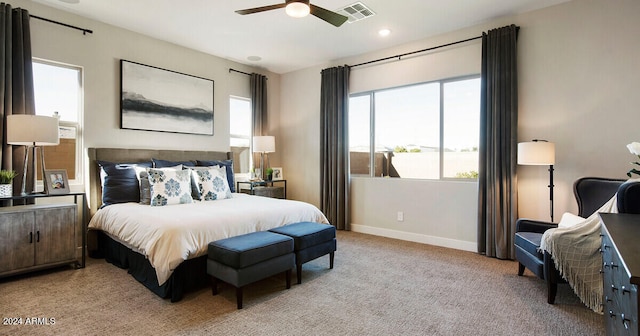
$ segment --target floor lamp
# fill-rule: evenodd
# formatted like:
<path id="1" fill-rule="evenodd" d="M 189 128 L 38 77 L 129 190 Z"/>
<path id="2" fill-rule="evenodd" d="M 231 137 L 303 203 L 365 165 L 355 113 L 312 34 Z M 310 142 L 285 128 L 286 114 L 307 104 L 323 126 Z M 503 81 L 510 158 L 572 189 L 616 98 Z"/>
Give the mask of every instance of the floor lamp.
<path id="1" fill-rule="evenodd" d="M 25 150 L 21 194 L 22 196 L 29 195 L 26 191 L 26 185 L 28 161 L 28 154 L 32 148 L 41 147 L 40 151 L 42 166 L 42 179 L 45 180 L 45 168 L 44 151 L 43 146 L 59 145 L 59 123 L 58 118 L 45 116 L 33 115 L 19 115 L 15 114 L 7 116 L 7 143 L 13 145 L 21 145 L 25 146 Z M 35 183 L 32 193 L 35 193 Z M 45 192 L 47 191 L 45 182 Z"/>
<path id="2" fill-rule="evenodd" d="M 264 157 L 266 153 L 275 152 L 275 136 L 253 136 L 253 152 L 260 152 L 260 175 L 261 173 L 260 179 L 261 181 L 265 177 L 264 170 L 265 166 L 264 165 Z"/>
<path id="3" fill-rule="evenodd" d="M 550 191 L 550 212 L 551 222 L 553 222 L 553 214 L 554 210 L 553 203 L 553 190 L 554 186 L 553 181 L 553 175 L 555 160 L 555 144 L 544 140 L 535 139 L 530 142 L 523 142 L 518 144 L 518 164 L 523 165 L 549 165 L 549 169 L 550 178 L 548 187 Z"/>

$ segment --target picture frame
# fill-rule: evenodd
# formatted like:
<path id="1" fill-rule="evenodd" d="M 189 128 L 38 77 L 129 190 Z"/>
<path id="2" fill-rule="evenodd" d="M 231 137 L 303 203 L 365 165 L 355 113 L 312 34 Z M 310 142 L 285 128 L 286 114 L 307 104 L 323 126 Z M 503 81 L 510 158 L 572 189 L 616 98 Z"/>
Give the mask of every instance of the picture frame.
<path id="1" fill-rule="evenodd" d="M 127 129 L 205 135 L 213 135 L 214 125 L 214 84 L 213 80 L 129 61 L 121 59 L 121 129 Z"/>
<path id="2" fill-rule="evenodd" d="M 276 181 L 284 179 L 282 167 L 272 167 L 273 171 L 272 176 L 272 180 Z"/>
<path id="3" fill-rule="evenodd" d="M 58 169 L 54 170 L 45 170 L 45 177 L 44 190 L 46 194 L 66 194 L 70 192 L 68 179 L 66 170 L 62 169 Z"/>

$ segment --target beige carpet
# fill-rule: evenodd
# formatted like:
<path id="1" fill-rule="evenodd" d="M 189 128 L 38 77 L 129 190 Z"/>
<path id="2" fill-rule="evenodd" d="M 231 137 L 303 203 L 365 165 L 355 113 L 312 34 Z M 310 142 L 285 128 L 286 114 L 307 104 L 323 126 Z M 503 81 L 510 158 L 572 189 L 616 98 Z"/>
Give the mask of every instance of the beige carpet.
<path id="1" fill-rule="evenodd" d="M 89 259 L 86 269 L 74 270 L 69 268 L 17 277 L 0 279 L 0 314 L 3 318 L 54 318 L 54 325 L 0 325 L 0 335 L 604 335 L 603 317 L 583 306 L 567 285 L 560 285 L 555 305 L 547 305 L 545 283 L 528 272 L 522 277 L 517 277 L 517 263 L 489 258 L 472 253 L 350 232 L 340 231 L 334 269 L 328 270 L 328 256 L 303 265 L 303 283 L 286 290 L 283 276 L 273 277 L 249 286 L 245 290 L 244 309 L 236 310 L 235 291 L 226 284 L 218 296 L 212 296 L 208 288 L 190 293 L 180 302 L 174 303 L 159 298 L 134 280 L 127 272 L 98 259 Z"/>

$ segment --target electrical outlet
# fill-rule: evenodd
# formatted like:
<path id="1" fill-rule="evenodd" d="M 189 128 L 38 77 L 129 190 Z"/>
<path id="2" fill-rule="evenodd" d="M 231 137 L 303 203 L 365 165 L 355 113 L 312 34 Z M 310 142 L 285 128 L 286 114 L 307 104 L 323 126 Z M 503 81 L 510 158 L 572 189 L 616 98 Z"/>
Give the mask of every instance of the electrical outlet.
<path id="1" fill-rule="evenodd" d="M 404 215 L 402 211 L 398 211 L 397 214 L 397 221 L 401 221 L 400 222 L 404 220 Z"/>

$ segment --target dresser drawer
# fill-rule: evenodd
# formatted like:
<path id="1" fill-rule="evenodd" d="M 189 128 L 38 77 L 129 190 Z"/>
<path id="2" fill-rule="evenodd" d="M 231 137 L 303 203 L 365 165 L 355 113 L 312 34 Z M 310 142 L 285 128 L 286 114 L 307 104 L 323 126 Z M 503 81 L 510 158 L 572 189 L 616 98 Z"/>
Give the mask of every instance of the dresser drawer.
<path id="1" fill-rule="evenodd" d="M 613 231 L 618 234 L 612 236 L 607 229 L 606 223 L 603 223 L 602 230 L 602 241 L 601 246 L 603 286 L 603 307 L 604 319 L 606 327 L 607 335 L 638 335 L 638 288 L 636 284 L 631 282 L 632 277 L 629 266 L 626 262 L 625 256 L 631 260 L 637 256 L 637 252 L 624 254 L 621 253 L 617 244 L 625 244 L 627 241 L 621 237 L 619 231 Z M 628 252 L 630 252 L 626 245 L 620 245 Z M 615 227 L 614 230 L 619 228 Z"/>

